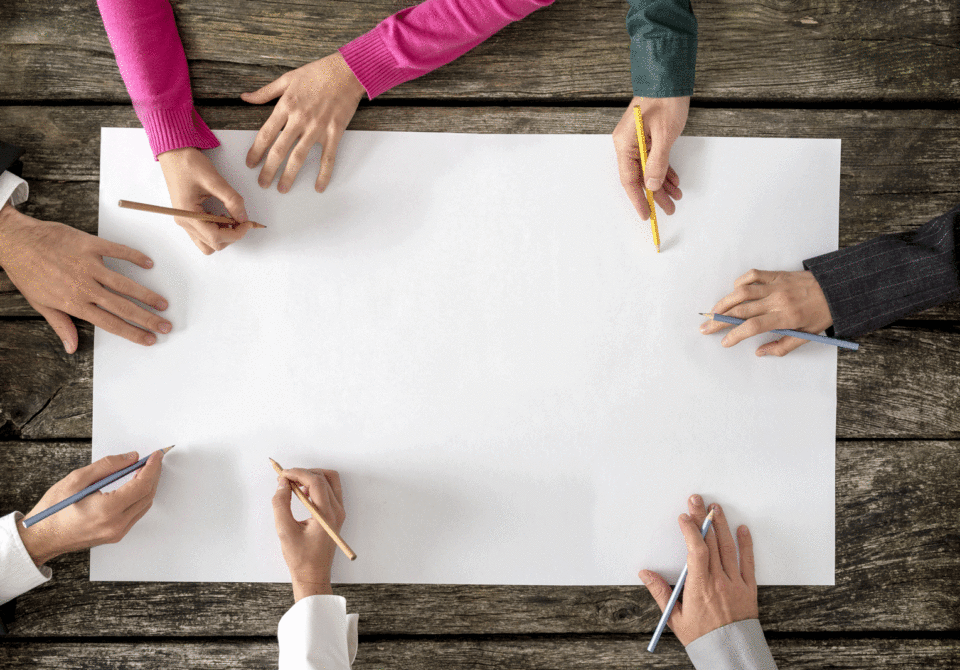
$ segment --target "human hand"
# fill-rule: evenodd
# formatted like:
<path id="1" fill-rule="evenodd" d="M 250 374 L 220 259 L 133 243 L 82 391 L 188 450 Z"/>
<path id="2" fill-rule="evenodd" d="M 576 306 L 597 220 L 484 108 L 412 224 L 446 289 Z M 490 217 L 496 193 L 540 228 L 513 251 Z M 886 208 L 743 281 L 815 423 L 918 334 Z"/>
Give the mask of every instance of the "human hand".
<path id="1" fill-rule="evenodd" d="M 735 280 L 735 290 L 716 303 L 711 312 L 746 319 L 744 323 L 733 328 L 722 340 L 722 346 L 730 347 L 749 337 L 776 329 L 798 330 L 811 333 L 819 333 L 832 325 L 832 317 L 824 293 L 812 273 L 808 271 L 788 272 L 762 271 L 753 269 Z M 756 351 L 757 356 L 769 355 L 782 356 L 806 343 L 804 339 L 789 336 L 761 345 Z M 710 319 L 699 327 L 702 334 L 713 334 L 731 325 Z"/>
<path id="2" fill-rule="evenodd" d="M 198 212 L 205 212 L 202 203 L 211 197 L 219 199 L 226 208 L 231 218 L 239 223 L 233 227 L 221 227 L 216 223 L 174 216 L 174 221 L 185 230 L 202 253 L 209 255 L 241 239 L 252 226 L 248 219 L 243 199 L 217 171 L 210 159 L 196 147 L 184 147 L 162 153 L 158 157 L 168 189 L 173 207 Z"/>
<path id="3" fill-rule="evenodd" d="M 249 168 L 255 167 L 270 149 L 257 181 L 262 188 L 269 187 L 285 157 L 290 153 L 286 167 L 278 183 L 278 192 L 285 193 L 289 190 L 314 144 L 319 142 L 323 148 L 320 168 L 315 187 L 316 191 L 323 192 L 330 180 L 340 139 L 353 116 L 365 90 L 338 51 L 323 58 L 288 72 L 256 92 L 241 94 L 241 98 L 248 103 L 263 104 L 281 95 L 272 113 L 257 135 L 254 143 L 248 153 L 246 163 Z"/>
<path id="4" fill-rule="evenodd" d="M 315 505 L 331 527 L 339 533 L 345 519 L 339 474 L 332 470 L 291 468 L 283 470 L 283 474 L 277 478 L 279 486 L 273 497 L 273 508 L 276 528 L 281 544 L 282 553 L 291 575 L 295 602 L 306 596 L 322 594 L 332 594 L 331 573 L 336 544 L 319 523 L 312 517 L 298 522 L 293 516 L 290 508 L 292 495 L 291 483 L 298 485 Z"/>
<path id="5" fill-rule="evenodd" d="M 163 450 L 152 453 L 146 464 L 135 473 L 133 478 L 114 491 L 105 493 L 98 491 L 27 528 L 17 524 L 24 546 L 38 567 L 56 556 L 103 544 L 119 542 L 152 505 L 161 473 Z M 135 463 L 140 458 L 135 451 L 128 454 L 107 456 L 87 466 L 74 471 L 50 488 L 26 516 L 28 518 L 50 507 L 109 475 Z"/>
<path id="6" fill-rule="evenodd" d="M 70 316 L 80 318 L 133 342 L 146 346 L 154 344 L 157 338 L 152 332 L 168 333 L 173 328 L 169 321 L 137 305 L 135 300 L 161 311 L 167 308 L 167 301 L 161 296 L 105 266 L 102 258 L 111 257 L 128 261 L 146 269 L 153 267 L 153 261 L 137 250 L 111 242 L 60 223 L 37 220 L 6 204 L 0 211 L 0 264 L 31 306 L 44 317 L 62 341 L 67 354 L 75 352 L 78 345 L 78 335 Z"/>
<path id="7" fill-rule="evenodd" d="M 652 191 L 655 202 L 669 215 L 675 212 L 674 200 L 679 200 L 682 196 L 677 173 L 668 165 L 671 148 L 684 129 L 689 110 L 690 96 L 667 98 L 648 98 L 634 97 L 612 134 L 617 158 L 621 184 L 642 220 L 647 220 L 650 214 L 644 188 L 644 178 L 638 142 L 634 108 L 639 104 L 642 113 L 648 153 L 645 181 L 648 188 Z"/>
<path id="8" fill-rule="evenodd" d="M 667 623 L 684 647 L 708 632 L 737 621 L 758 618 L 758 600 L 752 539 L 746 525 L 738 528 L 740 558 L 738 566 L 737 550 L 721 507 L 715 504 L 713 524 L 705 539 L 701 535 L 700 529 L 707 514 L 702 498 L 695 494 L 688 499 L 689 514 L 680 515 L 679 523 L 688 549 L 688 571 L 681 602 L 677 602 Z M 662 612 L 667 605 L 673 589 L 659 574 L 644 569 L 638 574 Z"/>

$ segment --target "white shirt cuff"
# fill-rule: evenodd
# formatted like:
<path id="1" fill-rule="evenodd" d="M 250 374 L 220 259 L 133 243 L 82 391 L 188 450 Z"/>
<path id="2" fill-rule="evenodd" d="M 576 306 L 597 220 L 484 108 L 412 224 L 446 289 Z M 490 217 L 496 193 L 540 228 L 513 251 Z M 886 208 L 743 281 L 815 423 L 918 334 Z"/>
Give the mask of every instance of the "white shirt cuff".
<path id="1" fill-rule="evenodd" d="M 287 611 L 281 619 L 278 626 L 279 656 L 279 670 L 349 670 L 356 656 L 358 635 L 358 614 L 346 614 L 346 599 L 340 596 L 318 595 L 303 598 Z"/>
<path id="2" fill-rule="evenodd" d="M 5 171 L 0 174 L 0 207 L 4 206 L 9 200 L 12 205 L 16 206 L 26 201 L 29 194 L 29 190 L 27 182 L 9 171 Z"/>
<path id="3" fill-rule="evenodd" d="M 5 603 L 33 588 L 50 580 L 53 571 L 47 566 L 37 567 L 24 546 L 16 525 L 25 516 L 17 511 L 0 518 L 0 604 Z"/>
<path id="4" fill-rule="evenodd" d="M 696 670 L 777 670 L 776 664 L 771 654 L 758 619 L 751 619 L 732 623 L 714 630 L 698 638 L 686 646 L 686 650 Z"/>

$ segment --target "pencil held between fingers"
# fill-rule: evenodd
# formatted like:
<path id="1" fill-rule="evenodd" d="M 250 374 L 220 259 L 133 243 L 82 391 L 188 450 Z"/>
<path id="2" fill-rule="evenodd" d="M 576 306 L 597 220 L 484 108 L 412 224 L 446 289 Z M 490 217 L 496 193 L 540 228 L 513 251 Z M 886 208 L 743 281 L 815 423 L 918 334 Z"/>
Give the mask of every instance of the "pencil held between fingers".
<path id="1" fill-rule="evenodd" d="M 757 592 L 752 540 L 746 525 L 738 529 L 740 556 L 738 563 L 737 550 L 722 508 L 714 504 L 714 522 L 705 539 L 701 536 L 700 528 L 708 513 L 700 496 L 694 495 L 688 500 L 688 514 L 681 515 L 679 523 L 687 548 L 688 577 L 683 591 L 683 603 L 677 603 L 667 623 L 684 646 L 711 631 L 734 622 L 758 617 Z M 666 608 L 673 588 L 658 574 L 645 569 L 638 574 L 662 612 Z"/>
<path id="2" fill-rule="evenodd" d="M 735 280 L 735 289 L 715 304 L 710 313 L 722 314 L 747 320 L 734 328 L 721 340 L 724 347 L 733 346 L 745 339 L 772 330 L 797 330 L 810 333 L 819 333 L 832 325 L 832 318 L 827 301 L 819 284 L 810 271 L 791 272 L 767 271 L 752 269 Z M 755 351 L 758 356 L 771 355 L 782 356 L 804 344 L 806 340 L 795 337 L 786 336 L 761 346 Z M 719 321 L 711 320 L 701 324 L 700 331 L 705 334 L 712 334 L 730 326 Z"/>
<path id="3" fill-rule="evenodd" d="M 269 118 L 259 131 L 247 155 L 246 165 L 252 169 L 266 157 L 258 179 L 259 186 L 267 189 L 272 183 L 284 159 L 289 155 L 286 167 L 279 180 L 277 188 L 282 194 L 289 191 L 313 146 L 319 143 L 322 147 L 321 164 L 315 185 L 316 192 L 323 192 L 330 182 L 340 139 L 351 120 L 364 93 L 364 89 L 338 51 L 323 58 L 286 73 L 279 78 L 255 92 L 242 94 L 241 98 L 248 103 L 261 104 L 280 97 Z"/>
<path id="4" fill-rule="evenodd" d="M 669 165 L 669 157 L 673 144 L 680 135 L 685 124 L 689 107 L 689 98 L 646 98 L 634 97 L 614 131 L 613 136 L 621 184 L 642 220 L 646 221 L 650 216 L 644 188 L 645 183 L 653 193 L 654 201 L 667 214 L 673 214 L 676 208 L 674 202 L 682 197 L 677 173 Z M 648 154 L 646 176 L 642 168 L 634 111 L 637 106 L 641 107 L 644 120 Z"/>
<path id="5" fill-rule="evenodd" d="M 339 474 L 331 470 L 291 468 L 278 477 L 278 488 L 273 497 L 273 507 L 276 530 L 281 543 L 282 554 L 290 572 L 296 601 L 309 595 L 332 594 L 331 581 L 332 566 L 337 545 L 333 539 L 315 519 L 309 518 L 303 521 L 297 521 L 291 512 L 292 494 L 291 483 L 301 488 L 331 528 L 338 534 L 343 525 L 345 518 Z"/>
<path id="6" fill-rule="evenodd" d="M 131 479 L 118 489 L 107 493 L 97 491 L 27 528 L 18 523 L 18 529 L 29 553 L 38 566 L 59 555 L 103 544 L 119 542 L 152 506 L 162 469 L 163 450 L 153 453 Z M 26 517 L 29 518 L 108 476 L 137 462 L 139 454 L 132 452 L 124 455 L 107 456 L 85 467 L 74 471 L 49 489 Z"/>
<path id="7" fill-rule="evenodd" d="M 209 255 L 241 239 L 252 227 L 244 206 L 244 200 L 217 171 L 210 159 L 194 146 L 163 152 L 158 157 L 167 185 L 173 207 L 196 212 L 204 212 L 203 203 L 211 197 L 221 201 L 232 219 L 239 223 L 234 227 L 221 227 L 215 223 L 182 217 L 175 217 L 175 222 L 185 230 L 202 253 Z"/>

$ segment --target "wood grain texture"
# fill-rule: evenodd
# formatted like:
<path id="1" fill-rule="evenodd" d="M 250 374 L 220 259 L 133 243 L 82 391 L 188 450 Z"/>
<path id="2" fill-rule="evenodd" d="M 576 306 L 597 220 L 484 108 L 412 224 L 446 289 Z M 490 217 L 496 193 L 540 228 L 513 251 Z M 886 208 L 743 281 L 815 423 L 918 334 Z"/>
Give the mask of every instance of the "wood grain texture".
<path id="1" fill-rule="evenodd" d="M 767 632 L 960 631 L 960 541 L 955 512 L 960 506 L 960 441 L 839 441 L 837 445 L 837 566 L 835 587 L 761 587 L 760 616 Z M 292 602 L 289 584 L 89 583 L 88 551 L 52 560 L 55 580 L 18 598 L 14 637 L 181 636 L 267 636 L 275 634 L 276 623 Z M 361 632 L 366 635 L 456 635 L 650 633 L 660 612 L 638 581 L 636 586 L 601 587 L 436 586 L 426 585 L 342 585 L 335 589 L 361 617 Z M 0 491 L 0 515 L 16 510 L 26 513 L 43 491 L 71 471 L 90 462 L 89 443 L 0 442 L 0 469 L 6 480 Z M 161 444 L 129 445 L 143 453 Z"/>
<path id="2" fill-rule="evenodd" d="M 360 639 L 354 670 L 401 668 L 409 670 L 448 670 L 452 668 L 509 668 L 519 670 L 634 670 L 641 668 L 668 670 L 692 667 L 682 646 L 667 632 L 654 655 L 646 651 L 647 637 L 613 636 L 532 638 L 515 635 L 494 638 L 400 639 Z M 0 669 L 29 668 L 39 670 L 149 670 L 176 667 L 198 670 L 259 670 L 276 666 L 278 653 L 277 641 L 251 640 L 192 642 L 126 640 L 119 642 L 4 642 L 0 656 Z M 960 662 L 960 642 L 955 640 L 889 639 L 872 637 L 855 640 L 829 640 L 775 639 L 768 641 L 778 667 L 799 670 L 886 668 L 901 670 L 954 670 Z"/>
<path id="3" fill-rule="evenodd" d="M 866 2 L 839 0 L 701 0 L 695 4 L 700 33 L 695 96 L 713 100 L 731 99 L 778 102 L 811 101 L 960 101 L 960 10 L 953 0 Z M 632 95 L 625 4 L 620 0 L 592 0 L 588 2 L 558 2 L 505 29 L 453 63 L 384 94 L 383 99 L 531 99 L 572 100 L 625 99 Z M 334 3 L 277 2 L 180 0 L 173 2 L 179 31 L 188 57 L 194 95 L 201 99 L 236 99 L 241 91 L 253 91 L 287 71 L 332 52 L 413 0 L 344 0 Z M 0 99 L 9 101 L 67 99 L 119 102 L 128 100 L 94 2 L 66 0 L 57 12 L 47 12 L 45 3 L 16 0 L 0 5 L 0 41 L 5 57 L 0 60 Z"/>

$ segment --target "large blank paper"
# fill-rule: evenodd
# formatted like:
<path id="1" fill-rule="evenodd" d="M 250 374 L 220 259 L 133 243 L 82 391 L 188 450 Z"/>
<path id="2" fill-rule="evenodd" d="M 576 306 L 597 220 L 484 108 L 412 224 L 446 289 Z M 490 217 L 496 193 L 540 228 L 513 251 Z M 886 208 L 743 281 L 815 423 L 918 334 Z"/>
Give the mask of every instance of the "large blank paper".
<path id="1" fill-rule="evenodd" d="M 171 218 L 117 208 L 118 199 L 169 205 L 163 178 L 140 129 L 102 129 L 100 235 L 149 253 L 156 265 L 149 271 L 118 262 L 113 266 L 168 298 L 172 333 L 145 349 L 98 329 L 95 338 L 93 458 L 137 448 L 142 453 L 172 444 L 153 508 L 120 543 L 92 550 L 92 580 L 289 581 L 274 528 L 271 503 L 277 479 L 269 463 L 340 470 L 348 516 L 342 534 L 360 557 L 351 563 L 338 554 L 333 581 L 369 583 L 638 584 L 637 570 L 651 568 L 674 580 L 686 558 L 677 518 L 693 491 L 724 505 L 732 524 L 747 523 L 754 533 L 758 582 L 765 584 L 833 584 L 836 348 L 810 343 L 784 359 L 755 357 L 756 339 L 729 350 L 698 332 L 701 316 L 751 267 L 798 271 L 802 259 L 838 248 L 840 140 L 680 138 L 671 155 L 685 194 L 674 217 L 660 216 L 663 254 L 654 253 L 648 224 L 640 221 L 620 187 L 611 140 L 605 136 L 347 132 L 340 145 L 334 178 L 325 194 L 314 192 L 320 150 L 315 149 L 289 195 L 259 188 L 244 160 L 255 131 L 217 131 L 222 146 L 207 154 L 244 197 L 250 217 L 270 226 L 210 257 L 202 256 Z"/>

